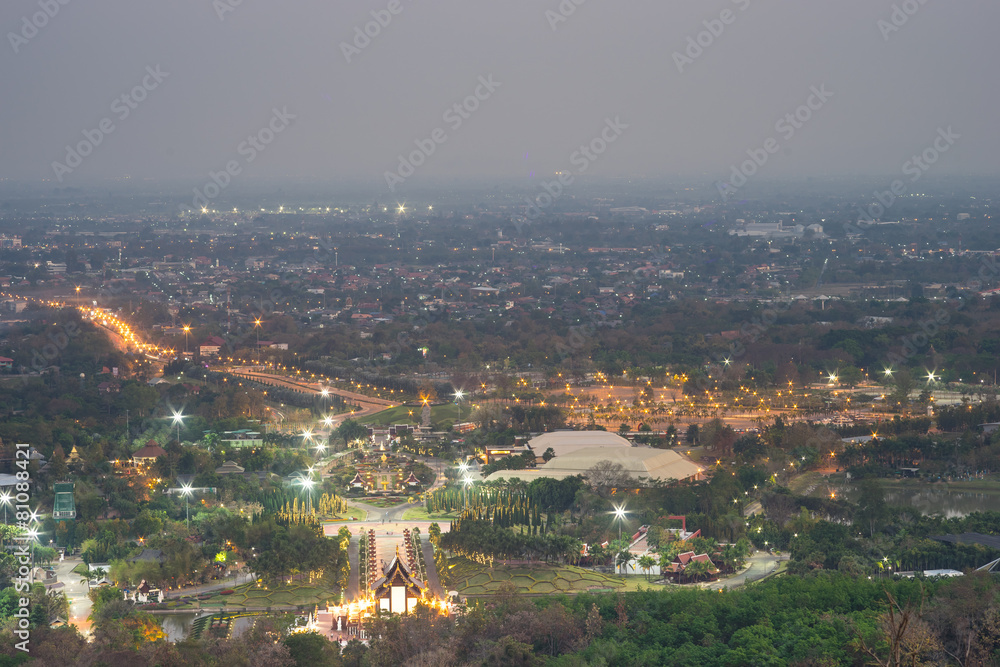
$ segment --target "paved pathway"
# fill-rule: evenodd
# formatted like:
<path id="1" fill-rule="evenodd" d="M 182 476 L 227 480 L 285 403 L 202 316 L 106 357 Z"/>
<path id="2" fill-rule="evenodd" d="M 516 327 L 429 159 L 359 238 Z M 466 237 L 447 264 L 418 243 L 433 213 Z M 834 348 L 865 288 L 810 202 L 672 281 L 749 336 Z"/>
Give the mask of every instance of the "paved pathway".
<path id="1" fill-rule="evenodd" d="M 701 587 L 711 590 L 726 588 L 732 589 L 743 585 L 749 581 L 753 581 L 773 572 L 777 569 L 779 561 L 787 558 L 775 556 L 767 552 L 759 552 L 748 559 L 750 566 L 745 572 L 722 580 L 705 584 Z"/>
<path id="2" fill-rule="evenodd" d="M 359 545 L 360 533 L 357 531 L 352 531 L 352 536 L 349 543 L 348 550 L 348 556 L 350 565 L 350 569 L 346 597 L 347 600 L 355 600 L 359 598 L 360 587 L 359 556 Z"/>
<path id="3" fill-rule="evenodd" d="M 72 572 L 73 568 L 84 562 L 79 558 L 68 558 L 61 562 L 54 563 L 58 581 L 64 584 L 63 588 L 58 589 L 66 594 L 70 602 L 70 616 L 69 623 L 77 626 L 82 633 L 89 632 L 91 624 L 88 618 L 91 611 L 92 603 L 88 596 L 89 590 L 89 585 L 79 574 Z"/>
<path id="4" fill-rule="evenodd" d="M 429 537 L 424 531 L 421 531 L 421 543 L 427 575 L 427 584 L 430 589 L 432 594 L 439 599 L 444 599 L 444 591 L 442 586 L 435 566 L 434 559 L 433 546 L 430 542 Z"/>

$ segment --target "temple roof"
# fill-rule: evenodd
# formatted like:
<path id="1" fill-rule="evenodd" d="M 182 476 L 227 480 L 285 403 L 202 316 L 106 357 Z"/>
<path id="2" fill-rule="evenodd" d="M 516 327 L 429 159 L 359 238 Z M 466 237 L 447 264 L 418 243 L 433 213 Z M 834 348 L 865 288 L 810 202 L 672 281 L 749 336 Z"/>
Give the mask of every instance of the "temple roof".
<path id="1" fill-rule="evenodd" d="M 389 589 L 394 586 L 404 586 L 416 597 L 421 597 L 426 586 L 423 582 L 412 576 L 400 558 L 399 551 L 397 546 L 395 556 L 388 566 L 383 577 L 378 580 L 371 586 L 377 598 L 382 594 L 387 594 Z"/>

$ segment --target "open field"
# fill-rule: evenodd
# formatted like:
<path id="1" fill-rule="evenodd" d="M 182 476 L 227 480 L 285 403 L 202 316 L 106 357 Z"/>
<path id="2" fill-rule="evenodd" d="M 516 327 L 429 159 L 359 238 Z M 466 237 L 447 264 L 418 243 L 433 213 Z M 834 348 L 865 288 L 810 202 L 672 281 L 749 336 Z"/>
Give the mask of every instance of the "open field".
<path id="1" fill-rule="evenodd" d="M 624 579 L 618 576 L 604 574 L 573 566 L 561 566 L 540 564 L 532 566 L 509 566 L 497 565 L 492 569 L 466 559 L 454 559 L 449 571 L 452 583 L 449 588 L 456 590 L 462 595 L 475 597 L 493 595 L 507 582 L 513 583 L 520 594 L 531 595 L 571 594 L 586 592 L 635 591 L 644 586 L 651 587 L 644 577 L 629 577 Z"/>

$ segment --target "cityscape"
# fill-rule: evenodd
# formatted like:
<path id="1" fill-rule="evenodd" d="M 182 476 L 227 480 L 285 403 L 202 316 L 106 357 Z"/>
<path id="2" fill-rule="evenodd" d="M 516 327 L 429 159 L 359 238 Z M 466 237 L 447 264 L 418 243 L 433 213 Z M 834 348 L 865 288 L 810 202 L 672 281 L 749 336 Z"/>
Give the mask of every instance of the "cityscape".
<path id="1" fill-rule="evenodd" d="M 19 1 L 0 11 L 11 49 L 0 71 L 11 87 L 0 160 L 0 665 L 166 666 L 769 665 L 1000 665 L 1000 238 L 993 90 L 984 85 L 997 45 L 983 34 L 996 6 L 847 1 L 833 8 L 763 7 L 749 0 L 676 8 L 641 0 L 627 8 L 580 0 L 473 7 L 447 0 L 429 9 L 400 0 L 277 8 L 224 0 L 193 8 L 134 6 L 107 0 L 105 17 L 67 0 Z"/>

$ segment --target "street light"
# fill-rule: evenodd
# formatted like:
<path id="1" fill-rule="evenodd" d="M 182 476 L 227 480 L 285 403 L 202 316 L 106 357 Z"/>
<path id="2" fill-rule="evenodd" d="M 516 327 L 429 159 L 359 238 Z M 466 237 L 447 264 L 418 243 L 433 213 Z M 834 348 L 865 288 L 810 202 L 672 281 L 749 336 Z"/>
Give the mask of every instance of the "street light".
<path id="1" fill-rule="evenodd" d="M 257 358 L 258 366 L 260 363 L 260 343 L 259 336 L 261 324 L 261 318 L 255 318 L 255 326 L 257 345 Z"/>
<path id="2" fill-rule="evenodd" d="M 4 507 L 4 523 L 7 524 L 7 506 L 12 504 L 12 494 L 8 491 L 0 493 L 0 503 L 2 503 Z"/>
<path id="3" fill-rule="evenodd" d="M 463 494 L 464 498 L 465 510 L 468 510 L 467 493 L 468 486 L 472 484 L 474 480 L 470 477 L 465 477 L 463 481 Z"/>
<path id="4" fill-rule="evenodd" d="M 613 522 L 616 521 L 619 523 L 619 543 L 621 542 L 622 536 L 622 525 L 628 513 L 625 507 L 624 502 L 621 506 L 615 506 L 615 507 L 612 513 L 614 514 Z"/>
<path id="5" fill-rule="evenodd" d="M 626 516 L 629 512 L 625 509 L 625 505 L 623 504 L 619 506 L 615 506 L 613 513 L 614 517 L 613 521 L 619 522 L 619 541 L 622 537 L 622 524 L 625 520 Z"/>
<path id="6" fill-rule="evenodd" d="M 181 493 L 185 496 L 186 518 L 186 527 L 189 528 L 189 498 L 193 491 L 191 485 L 182 485 L 181 489 Z"/>
<path id="7" fill-rule="evenodd" d="M 185 416 L 180 412 L 174 412 L 172 416 L 173 421 L 177 428 L 177 440 L 180 445 L 180 441 L 179 430 Z"/>
<path id="8" fill-rule="evenodd" d="M 191 327 L 188 325 L 183 326 L 183 330 L 185 334 L 185 356 L 188 352 L 188 335 L 190 331 Z"/>
<path id="9" fill-rule="evenodd" d="M 35 551 L 35 545 L 36 539 L 39 534 L 39 532 L 34 529 L 30 529 L 26 531 L 27 536 L 31 539 L 31 578 L 30 580 L 33 585 L 34 582 L 34 573 Z"/>
<path id="10" fill-rule="evenodd" d="M 304 477 L 300 478 L 299 484 L 306 489 L 307 495 L 307 507 L 306 512 L 311 514 L 311 489 L 314 484 L 314 480 L 311 479 L 312 470 L 310 467 L 309 472 L 309 477 Z"/>
<path id="11" fill-rule="evenodd" d="M 461 401 L 464 396 L 464 391 L 460 389 L 454 394 L 458 408 L 458 422 L 462 421 L 461 420 Z"/>

